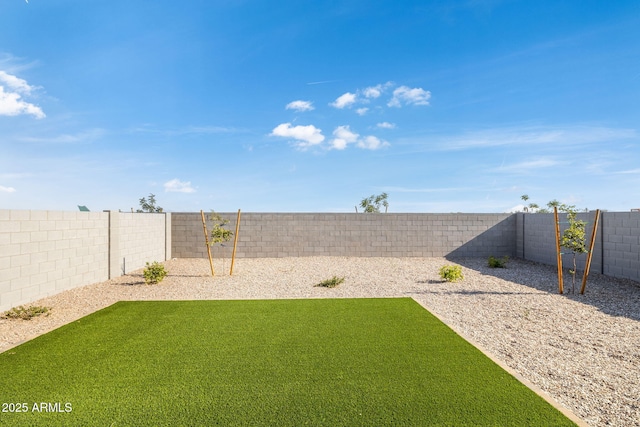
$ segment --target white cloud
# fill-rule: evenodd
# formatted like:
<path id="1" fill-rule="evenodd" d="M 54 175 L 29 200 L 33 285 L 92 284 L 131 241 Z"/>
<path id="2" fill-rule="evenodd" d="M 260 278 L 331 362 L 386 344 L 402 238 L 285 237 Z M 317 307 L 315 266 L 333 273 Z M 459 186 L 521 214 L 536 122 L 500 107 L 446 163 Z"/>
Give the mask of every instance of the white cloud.
<path id="1" fill-rule="evenodd" d="M 27 83 L 26 81 L 15 76 L 9 74 L 3 71 L 0 71 L 0 83 L 4 83 L 7 87 L 17 92 L 22 94 L 29 95 L 34 88 Z"/>
<path id="2" fill-rule="evenodd" d="M 17 191 L 16 190 L 16 189 L 12 187 L 7 187 L 0 185 L 0 192 L 12 193 Z"/>
<path id="3" fill-rule="evenodd" d="M 375 98 L 373 99 L 380 97 L 381 93 L 382 93 L 381 86 L 382 85 L 377 85 L 377 86 L 365 88 L 362 92 L 365 97 L 368 98 Z"/>
<path id="4" fill-rule="evenodd" d="M 291 123 L 283 123 L 274 128 L 270 135 L 291 138 L 295 139 L 297 141 L 296 145 L 300 148 L 307 148 L 322 143 L 325 138 L 322 134 L 322 130 L 312 125 L 302 126 L 300 125 L 296 126 L 292 126 Z"/>
<path id="5" fill-rule="evenodd" d="M 165 183 L 164 182 L 164 186 L 165 192 L 172 192 L 193 193 L 197 191 L 191 187 L 191 182 L 183 182 L 176 178 Z"/>
<path id="6" fill-rule="evenodd" d="M 356 94 L 355 94 L 348 92 L 338 97 L 333 103 L 329 104 L 334 107 L 339 109 L 343 109 L 352 105 L 356 102 Z"/>
<path id="7" fill-rule="evenodd" d="M 11 116 L 15 116 L 23 114 L 27 114 L 32 115 L 39 119 L 46 117 L 41 108 L 22 100 L 20 94 L 13 92 L 5 92 L 3 86 L 0 86 L 0 115 Z"/>
<path id="8" fill-rule="evenodd" d="M 287 104 L 285 108 L 288 109 L 301 112 L 314 110 L 314 108 L 312 104 L 312 102 L 308 101 L 297 100 Z"/>
<path id="9" fill-rule="evenodd" d="M 22 100 L 22 95 L 30 95 L 35 88 L 29 85 L 26 81 L 4 71 L 0 71 L 0 115 L 13 116 L 24 114 L 32 115 L 39 119 L 44 118 L 45 114 L 40 107 Z"/>
<path id="10" fill-rule="evenodd" d="M 334 102 L 329 104 L 334 107 L 340 109 L 348 108 L 355 104 L 367 104 L 381 96 L 389 87 L 393 86 L 393 82 L 389 82 L 367 87 L 364 89 L 358 89 L 355 93 L 347 92 L 337 98 Z M 370 109 L 366 108 L 360 108 L 355 111 L 361 116 L 367 113 Z"/>
<path id="11" fill-rule="evenodd" d="M 400 107 L 403 105 L 429 105 L 429 100 L 431 96 L 430 91 L 426 91 L 421 88 L 410 88 L 406 86 L 401 86 L 394 90 L 392 98 L 387 105 L 390 107 Z"/>
<path id="12" fill-rule="evenodd" d="M 358 141 L 357 146 L 361 148 L 372 150 L 376 150 L 384 147 L 389 145 L 389 143 L 374 136 L 366 136 L 365 138 Z"/>
<path id="13" fill-rule="evenodd" d="M 378 123 L 377 126 L 378 128 L 387 129 L 393 129 L 397 126 L 395 124 L 387 122 L 380 122 L 382 123 Z"/>
<path id="14" fill-rule="evenodd" d="M 339 126 L 332 132 L 335 137 L 330 143 L 331 147 L 335 149 L 342 150 L 346 148 L 349 143 L 353 143 L 358 142 L 359 134 L 351 131 L 349 126 L 348 125 L 344 126 Z"/>
<path id="15" fill-rule="evenodd" d="M 389 145 L 389 143 L 374 136 L 366 136 L 361 138 L 359 134 L 351 130 L 349 125 L 342 125 L 344 126 L 339 126 L 332 132 L 335 138 L 330 141 L 330 149 L 344 150 L 350 144 L 354 144 L 358 147 L 363 149 L 376 150 Z"/>
<path id="16" fill-rule="evenodd" d="M 374 99 L 380 97 L 383 92 L 388 88 L 394 85 L 393 84 L 392 82 L 388 82 L 384 84 L 379 84 L 375 86 L 368 87 L 363 90 L 362 91 L 362 95 L 363 95 L 367 98 Z"/>

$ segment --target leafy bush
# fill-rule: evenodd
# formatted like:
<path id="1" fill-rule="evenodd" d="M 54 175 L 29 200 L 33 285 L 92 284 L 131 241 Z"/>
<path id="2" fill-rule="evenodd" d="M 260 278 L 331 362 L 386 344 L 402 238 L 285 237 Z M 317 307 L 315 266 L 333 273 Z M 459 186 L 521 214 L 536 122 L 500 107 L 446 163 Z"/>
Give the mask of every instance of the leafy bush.
<path id="1" fill-rule="evenodd" d="M 156 284 L 163 280 L 167 273 L 163 265 L 154 261 L 151 265 L 147 262 L 143 273 L 146 284 Z"/>
<path id="2" fill-rule="evenodd" d="M 3 314 L 2 317 L 8 319 L 15 319 L 30 320 L 35 317 L 45 314 L 48 316 L 49 308 L 42 306 L 28 306 L 30 307 L 18 306 L 20 307 L 15 307 L 8 311 Z"/>
<path id="3" fill-rule="evenodd" d="M 464 279 L 463 278 L 462 270 L 460 266 L 446 265 L 439 270 L 440 277 L 445 280 L 449 282 L 453 282 Z"/>
<path id="4" fill-rule="evenodd" d="M 501 258 L 497 258 L 493 256 L 490 256 L 488 260 L 488 266 L 491 268 L 506 268 L 506 265 L 508 261 L 508 256 L 505 256 Z"/>
<path id="5" fill-rule="evenodd" d="M 345 278 L 343 277 L 340 278 L 336 276 L 334 276 L 330 279 L 328 279 L 321 282 L 314 286 L 320 287 L 324 287 L 331 288 L 335 287 L 344 282 Z"/>

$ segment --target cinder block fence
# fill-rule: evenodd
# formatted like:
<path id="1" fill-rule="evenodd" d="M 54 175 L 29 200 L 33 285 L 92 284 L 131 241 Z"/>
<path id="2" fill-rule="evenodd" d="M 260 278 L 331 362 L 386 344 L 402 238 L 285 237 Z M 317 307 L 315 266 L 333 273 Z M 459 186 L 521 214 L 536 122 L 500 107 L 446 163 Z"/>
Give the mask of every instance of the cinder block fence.
<path id="1" fill-rule="evenodd" d="M 442 256 L 481 257 L 492 255 L 516 255 L 516 217 L 511 214 L 434 214 L 418 213 L 406 214 L 304 213 L 243 213 L 236 256 L 240 258 L 318 256 L 389 257 L 438 257 Z M 180 258 L 207 257 L 200 213 L 172 213 L 173 256 Z M 223 247 L 215 246 L 213 256 L 229 256 L 233 244 L 232 240 Z M 237 213 L 219 213 L 224 218 L 231 221 L 226 227 L 234 231 Z M 212 224 L 208 221 L 207 228 L 211 231 Z"/>
<path id="2" fill-rule="evenodd" d="M 145 266 L 145 262 L 166 260 L 172 257 L 189 258 L 207 256 L 200 213 L 142 214 L 111 211 L 101 212 L 73 212 L 0 210 L 0 312 L 64 290 L 105 280 Z M 240 258 L 318 256 L 384 257 L 465 257 L 511 256 L 552 265 L 556 264 L 555 228 L 553 214 L 425 214 L 287 213 L 242 213 L 236 257 Z M 640 212 L 621 213 L 603 212 L 600 222 L 593 252 L 592 271 L 615 277 L 640 281 Z M 214 257 L 230 257 L 233 244 L 232 240 L 223 247 L 218 245 L 213 248 Z M 237 213 L 222 213 L 230 222 L 227 227 L 234 231 Z M 580 218 L 590 222 L 587 226 L 589 239 L 594 213 L 582 213 Z M 565 265 L 569 265 L 570 259 L 564 255 Z M 581 257 L 579 269 L 585 264 Z"/>
<path id="3" fill-rule="evenodd" d="M 592 257 L 591 271 L 617 278 L 622 278 L 640 281 L 640 212 L 602 212 L 597 228 Z M 556 265 L 556 246 L 554 218 L 554 214 L 531 214 L 517 213 L 517 257 L 550 265 Z M 595 218 L 595 212 L 578 214 L 578 219 L 586 221 L 587 245 L 590 241 Z M 559 218 L 561 231 L 568 226 L 565 214 L 560 213 Z M 567 267 L 571 266 L 571 253 L 566 253 L 563 257 L 563 264 Z M 578 256 L 578 269 L 583 269 L 585 264 L 586 256 Z"/>
<path id="4" fill-rule="evenodd" d="M 100 212 L 80 212 L 0 210 L 0 311 L 69 289 L 119 276 L 125 272 L 143 267 L 145 262 L 152 260 L 163 261 L 171 257 L 171 214 L 153 214 L 121 213 L 116 211 Z"/>

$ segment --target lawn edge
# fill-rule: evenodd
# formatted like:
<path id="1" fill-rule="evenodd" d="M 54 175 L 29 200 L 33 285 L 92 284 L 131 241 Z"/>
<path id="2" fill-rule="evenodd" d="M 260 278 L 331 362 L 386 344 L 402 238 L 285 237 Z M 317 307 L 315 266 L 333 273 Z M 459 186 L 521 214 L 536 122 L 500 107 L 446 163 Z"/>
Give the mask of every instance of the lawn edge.
<path id="1" fill-rule="evenodd" d="M 429 310 L 427 306 L 414 298 L 410 297 L 417 303 L 439 320 L 450 328 L 463 339 L 480 351 L 487 357 L 526 386 L 569 419 L 580 427 L 591 427 L 586 422 L 579 417 L 570 409 L 558 402 L 543 390 L 522 376 L 496 356 L 484 348 L 473 339 L 460 331 L 452 325 L 448 323 L 438 315 Z"/>

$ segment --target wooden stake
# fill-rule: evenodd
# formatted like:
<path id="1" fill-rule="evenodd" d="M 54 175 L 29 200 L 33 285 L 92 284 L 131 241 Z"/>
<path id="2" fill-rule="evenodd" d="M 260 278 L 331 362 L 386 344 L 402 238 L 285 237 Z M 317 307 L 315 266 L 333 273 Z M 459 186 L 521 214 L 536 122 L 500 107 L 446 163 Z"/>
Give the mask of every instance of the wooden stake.
<path id="1" fill-rule="evenodd" d="M 589 272 L 592 259 L 593 252 L 598 224 L 600 214 L 600 210 L 597 208 L 595 215 L 594 223 L 592 231 L 590 242 L 590 246 L 585 267 L 583 274 L 582 284 L 580 294 L 584 294 L 586 286 L 587 279 Z"/>
<path id="2" fill-rule="evenodd" d="M 241 215 L 241 211 L 239 208 L 237 216 L 236 229 L 235 233 L 233 250 L 230 271 L 230 276 L 232 276 L 235 259 L 237 244 L 238 240 L 240 221 Z"/>
<path id="3" fill-rule="evenodd" d="M 562 262 L 562 258 L 560 242 L 560 227 L 559 223 L 557 207 L 554 206 L 555 229 L 556 237 L 557 258 L 558 276 L 559 293 L 563 295 L 563 277 Z"/>
<path id="4" fill-rule="evenodd" d="M 204 213 L 201 209 L 201 217 L 202 219 L 203 229 L 205 237 L 205 242 L 207 249 L 210 265 L 212 276 L 216 275 L 215 274 L 214 269 L 211 252 L 211 248 L 209 244 L 208 238 L 208 234 L 206 226 L 205 215 L 204 217 Z"/>

